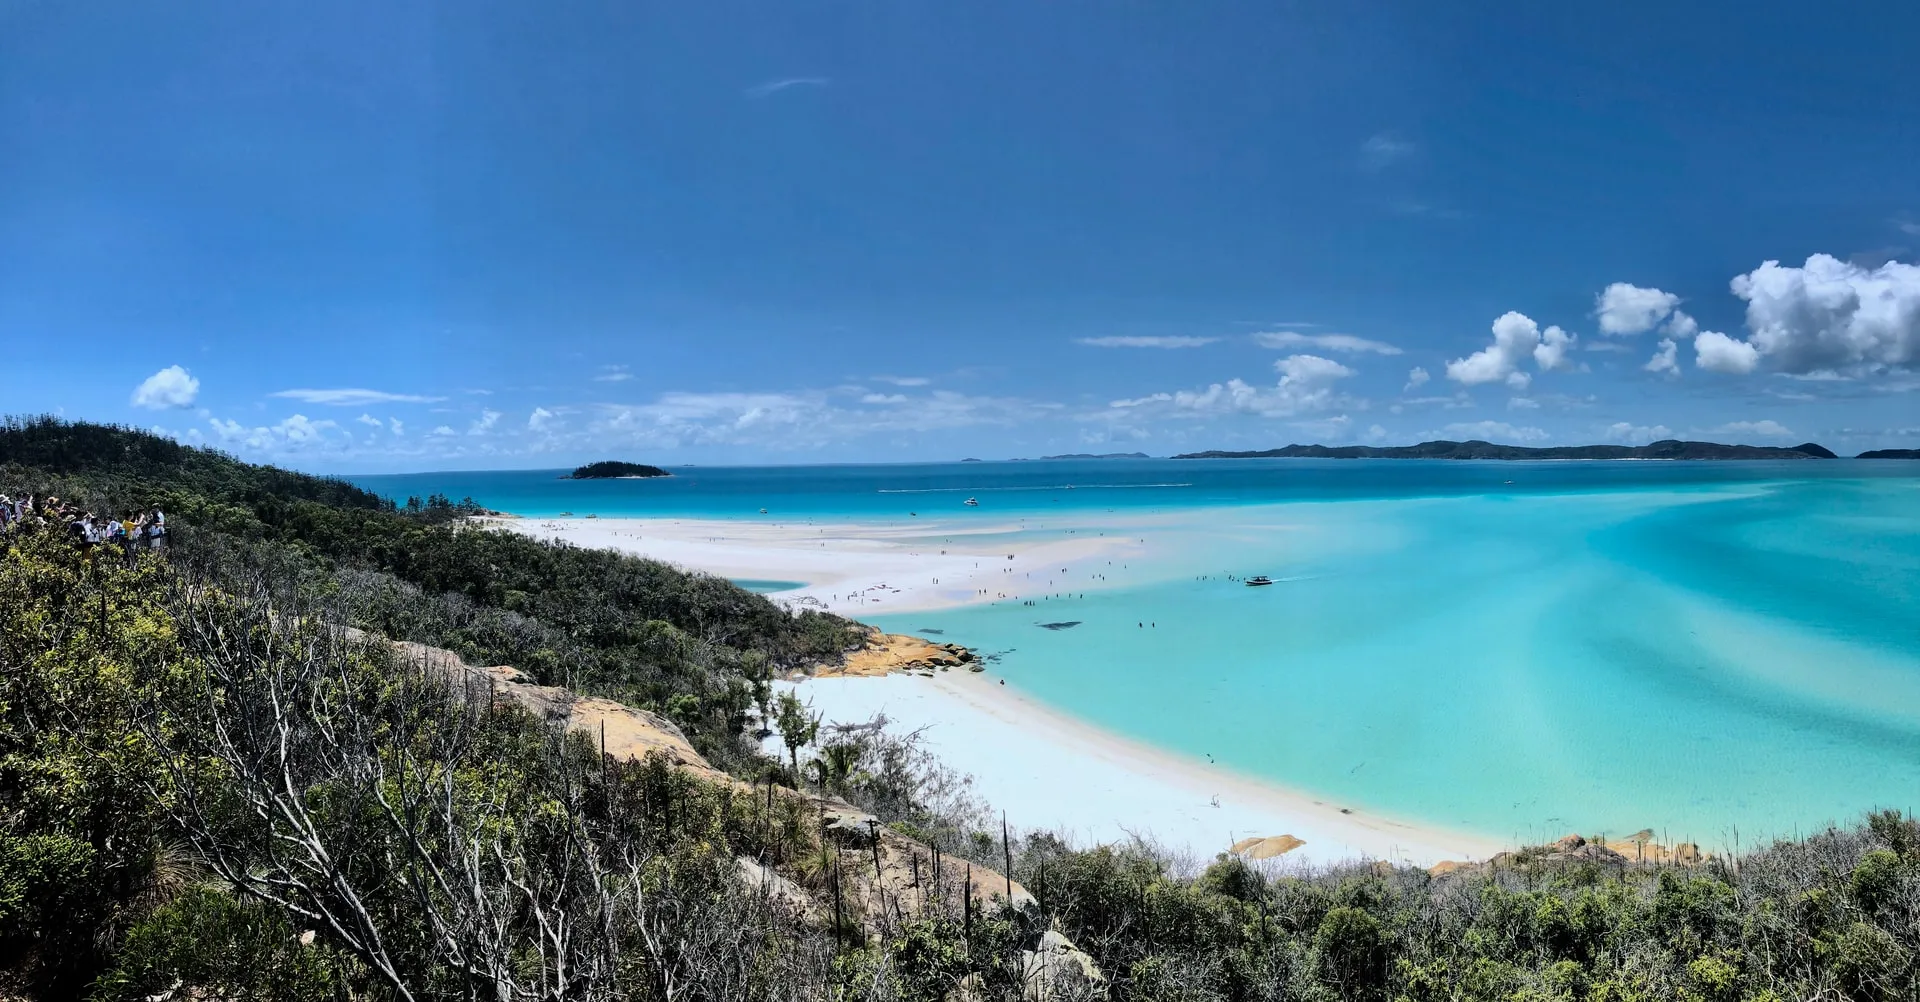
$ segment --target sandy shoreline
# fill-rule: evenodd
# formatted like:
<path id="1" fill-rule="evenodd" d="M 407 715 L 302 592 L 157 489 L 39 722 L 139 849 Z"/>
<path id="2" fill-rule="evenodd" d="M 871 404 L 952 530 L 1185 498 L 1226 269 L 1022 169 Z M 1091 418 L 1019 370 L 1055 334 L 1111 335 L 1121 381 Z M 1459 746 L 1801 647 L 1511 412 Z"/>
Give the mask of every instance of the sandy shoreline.
<path id="1" fill-rule="evenodd" d="M 955 670 L 924 677 L 900 674 L 879 678 L 819 678 L 781 684 L 809 702 L 827 722 L 860 723 L 883 714 L 897 731 L 920 730 L 927 748 L 954 770 L 974 777 L 974 791 L 1021 828 L 1055 830 L 1083 845 L 1145 835 L 1204 862 L 1243 838 L 1291 835 L 1305 843 L 1285 856 L 1287 862 L 1326 863 L 1367 858 L 1427 865 L 1443 860 L 1484 859 L 1507 846 L 1497 840 L 1406 823 L 1360 811 L 1342 813 L 1342 806 L 1139 743 L 1072 718 L 1003 686 L 991 675 Z"/>
<path id="2" fill-rule="evenodd" d="M 540 538 L 562 540 L 586 547 L 613 549 L 731 578 L 801 582 L 802 587 L 770 593 L 771 599 L 800 608 L 816 608 L 854 617 L 945 608 L 981 602 L 1029 600 L 1049 590 L 1091 591 L 1102 584 L 1093 567 L 1139 555 L 1145 544 L 1113 527 L 1044 532 L 1020 520 L 956 523 L 929 518 L 903 523 L 860 524 L 802 521 L 778 522 L 653 518 L 528 518 L 487 520 L 491 524 Z"/>
<path id="3" fill-rule="evenodd" d="M 975 792 L 1022 828 L 1057 830 L 1085 844 L 1145 835 L 1204 860 L 1245 838 L 1290 835 L 1305 842 L 1283 859 L 1311 863 L 1370 858 L 1427 865 L 1445 859 L 1483 859 L 1506 846 L 1496 840 L 1383 818 L 1167 752 L 1094 727 L 1004 686 L 994 674 L 954 670 L 931 677 L 817 678 L 789 684 L 829 722 L 862 723 L 882 713 L 900 730 L 922 730 L 928 748 L 953 769 L 973 777 Z M 497 526 L 535 536 L 627 552 L 731 578 L 804 582 L 804 586 L 768 595 L 790 606 L 819 608 L 854 617 L 1037 598 L 1048 589 L 1082 591 L 1133 583 L 1121 566 L 1148 557 L 1149 545 L 1136 520 L 1041 528 L 1018 520 L 958 523 L 933 519 L 871 524 L 645 518 L 500 519 Z"/>

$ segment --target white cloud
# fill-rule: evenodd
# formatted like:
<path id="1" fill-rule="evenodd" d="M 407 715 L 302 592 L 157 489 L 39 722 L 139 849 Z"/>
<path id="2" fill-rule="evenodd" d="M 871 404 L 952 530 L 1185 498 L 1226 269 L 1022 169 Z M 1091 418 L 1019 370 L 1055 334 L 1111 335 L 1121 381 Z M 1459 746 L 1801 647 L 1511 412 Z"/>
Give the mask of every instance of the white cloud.
<path id="1" fill-rule="evenodd" d="M 1610 285 L 1596 297 L 1596 315 L 1602 333 L 1610 335 L 1635 335 L 1652 329 L 1680 303 L 1679 296 L 1654 288 L 1641 288 L 1628 283 L 1617 282 Z"/>
<path id="2" fill-rule="evenodd" d="M 1543 371 L 1549 371 L 1574 368 L 1569 355 L 1575 344 L 1575 337 L 1557 326 L 1549 326 L 1540 334 L 1540 343 L 1533 348 L 1533 356 L 1538 367 Z"/>
<path id="3" fill-rule="evenodd" d="M 1677 356 L 1677 342 L 1670 337 L 1658 341 L 1658 349 L 1644 366 L 1645 371 L 1664 374 L 1670 378 L 1679 377 L 1680 371 Z"/>
<path id="4" fill-rule="evenodd" d="M 1674 310 L 1662 327 L 1661 332 L 1670 339 L 1684 340 L 1695 336 L 1699 329 L 1698 323 L 1689 315 L 1683 311 Z"/>
<path id="5" fill-rule="evenodd" d="M 291 389 L 271 393 L 272 397 L 298 400 L 305 403 L 330 406 L 362 406 L 379 403 L 426 403 L 443 401 L 444 397 L 392 393 L 365 389 L 344 388 L 340 389 Z"/>
<path id="6" fill-rule="evenodd" d="M 1353 353 L 1376 353 L 1390 356 L 1402 354 L 1402 350 L 1394 345 L 1349 334 L 1335 333 L 1309 335 L 1294 331 L 1271 331 L 1252 334 L 1253 339 L 1262 346 L 1272 348 L 1286 348 L 1309 347 L 1336 352 Z"/>
<path id="7" fill-rule="evenodd" d="M 1414 367 L 1409 372 L 1407 381 L 1403 387 L 1403 392 L 1413 390 L 1427 383 L 1431 377 L 1424 367 Z"/>
<path id="8" fill-rule="evenodd" d="M 1757 366 L 1759 353 L 1754 345 L 1714 331 L 1703 331 L 1695 338 L 1696 367 L 1711 371 L 1733 374 L 1751 373 Z"/>
<path id="9" fill-rule="evenodd" d="M 530 431 L 540 432 L 547 429 L 555 417 L 554 413 L 543 408 L 536 406 L 529 416 L 527 426 Z"/>
<path id="10" fill-rule="evenodd" d="M 446 425 L 441 425 L 434 428 L 430 433 L 433 436 L 442 437 L 454 436 L 458 434 L 450 427 Z"/>
<path id="11" fill-rule="evenodd" d="M 1776 370 L 1789 373 L 1853 367 L 1904 367 L 1920 362 L 1920 266 L 1892 262 L 1870 269 L 1816 253 L 1801 267 L 1783 267 L 1776 261 L 1765 261 L 1759 268 L 1731 280 L 1732 293 L 1747 301 L 1748 344 Z"/>
<path id="12" fill-rule="evenodd" d="M 1273 388 L 1258 387 L 1237 379 L 1212 384 L 1203 390 L 1153 394 L 1146 397 L 1113 401 L 1109 407 L 1119 409 L 1163 409 L 1177 414 L 1206 415 L 1245 413 L 1268 417 L 1291 417 L 1299 414 L 1324 410 L 1341 402 L 1331 385 L 1336 380 L 1352 376 L 1355 371 L 1338 362 L 1318 356 L 1297 354 L 1275 361 L 1274 366 L 1282 377 Z"/>
<path id="13" fill-rule="evenodd" d="M 1664 425 L 1638 426 L 1624 421 L 1611 424 L 1604 435 L 1609 439 L 1640 444 L 1671 438 L 1673 434 L 1671 429 Z"/>
<path id="14" fill-rule="evenodd" d="M 762 99 L 785 90 L 798 87 L 826 87 L 830 82 L 828 78 L 820 77 L 792 77 L 770 80 L 746 89 L 744 93 L 749 99 Z"/>
<path id="15" fill-rule="evenodd" d="M 901 387 L 920 387 L 929 385 L 932 380 L 926 377 L 910 376 L 878 375 L 871 378 L 877 381 Z"/>
<path id="16" fill-rule="evenodd" d="M 384 428 L 385 426 L 381 420 L 366 413 L 363 413 L 355 419 L 358 423 L 375 428 Z"/>
<path id="17" fill-rule="evenodd" d="M 868 393 L 859 398 L 862 403 L 877 405 L 892 405 L 906 403 L 909 398 L 902 394 L 892 394 Z"/>
<path id="18" fill-rule="evenodd" d="M 1508 404 L 1508 409 L 1515 410 L 1527 409 L 1525 410 L 1539 409 L 1541 405 L 1538 401 L 1530 398 L 1522 397 L 1514 397 L 1509 399 Z"/>
<path id="19" fill-rule="evenodd" d="M 397 437 L 404 435 L 404 425 L 398 418 L 389 418 L 389 426 L 393 435 Z"/>
<path id="20" fill-rule="evenodd" d="M 1074 339 L 1076 343 L 1084 346 L 1104 348 L 1140 348 L 1173 349 L 1199 347 L 1216 342 L 1220 338 L 1188 336 L 1105 336 Z"/>
<path id="21" fill-rule="evenodd" d="M 1791 437 L 1795 434 L 1791 430 L 1771 419 L 1756 421 L 1742 421 L 1730 422 L 1711 429 L 1708 433 L 1719 435 L 1779 437 Z"/>
<path id="22" fill-rule="evenodd" d="M 1360 151 L 1360 163 L 1363 169 L 1370 171 L 1379 171 L 1414 154 L 1418 148 L 1412 143 L 1385 131 L 1371 137 L 1362 144 Z"/>
<path id="23" fill-rule="evenodd" d="M 1510 443 L 1541 441 L 1550 437 L 1549 433 L 1542 429 L 1534 427 L 1517 427 L 1504 422 L 1485 420 L 1486 421 L 1453 423 L 1445 426 L 1444 431 L 1448 434 L 1465 438 Z"/>
<path id="24" fill-rule="evenodd" d="M 249 428 L 236 421 L 210 417 L 209 423 L 218 439 L 227 445 L 263 451 L 297 450 L 321 442 L 328 433 L 339 429 L 339 425 L 331 420 L 313 421 L 301 414 L 295 414 L 273 425 Z"/>
<path id="25" fill-rule="evenodd" d="M 1537 357 L 1536 348 L 1542 345 L 1541 332 L 1533 320 L 1521 313 L 1510 311 L 1497 319 L 1491 326 L 1495 341 L 1488 347 L 1465 358 L 1447 362 L 1446 377 L 1467 385 L 1478 385 L 1503 381 L 1513 388 L 1520 389 L 1528 385 L 1531 377 L 1517 369 L 1519 364 L 1530 356 Z"/>
<path id="26" fill-rule="evenodd" d="M 197 397 L 201 383 L 179 365 L 171 365 L 151 375 L 136 388 L 131 397 L 131 403 L 137 407 L 156 410 L 191 407 Z"/>
<path id="27" fill-rule="evenodd" d="M 501 412 L 488 409 L 483 409 L 480 417 L 472 423 L 468 431 L 468 435 L 481 435 L 487 433 L 496 425 L 501 416 Z"/>
<path id="28" fill-rule="evenodd" d="M 629 367 L 623 364 L 600 365 L 601 373 L 592 377 L 592 381 L 607 382 L 623 382 L 633 378 L 632 372 L 627 371 Z"/>

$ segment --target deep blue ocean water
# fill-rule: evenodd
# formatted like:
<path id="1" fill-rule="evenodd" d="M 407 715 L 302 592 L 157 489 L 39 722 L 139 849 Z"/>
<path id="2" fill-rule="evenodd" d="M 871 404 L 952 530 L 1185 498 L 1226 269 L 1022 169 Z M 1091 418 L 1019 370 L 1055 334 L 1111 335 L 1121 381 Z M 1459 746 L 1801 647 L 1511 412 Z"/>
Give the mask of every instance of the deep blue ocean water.
<path id="1" fill-rule="evenodd" d="M 555 471 L 421 474 L 354 478 L 389 497 L 440 492 L 520 514 L 872 521 L 1025 519 L 1029 531 L 1055 533 L 1131 520 L 1150 544 L 1128 584 L 1029 607 L 1011 603 L 874 618 L 889 630 L 941 629 L 946 637 L 1001 656 L 992 669 L 1025 692 L 1102 727 L 1360 808 L 1506 837 L 1554 837 L 1566 831 L 1624 833 L 1643 828 L 1717 845 L 1809 830 L 1877 806 L 1920 807 L 1920 463 L 1841 461 L 1759 463 L 1155 460 L 680 469 L 669 479 L 571 482 Z M 1254 590 L 1226 578 L 1258 572 L 1280 583 Z M 1037 621 L 1079 621 L 1054 632 Z"/>

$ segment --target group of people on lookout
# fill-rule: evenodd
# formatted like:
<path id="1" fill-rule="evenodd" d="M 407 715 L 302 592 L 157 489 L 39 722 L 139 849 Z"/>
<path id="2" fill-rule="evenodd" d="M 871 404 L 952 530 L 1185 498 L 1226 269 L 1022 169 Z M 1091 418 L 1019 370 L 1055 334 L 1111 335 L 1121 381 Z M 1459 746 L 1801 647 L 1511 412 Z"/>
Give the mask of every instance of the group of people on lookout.
<path id="1" fill-rule="evenodd" d="M 138 550 L 164 550 L 167 540 L 166 517 L 157 506 L 124 518 L 99 516 L 52 496 L 37 499 L 32 495 L 16 498 L 0 493 L 0 531 L 11 531 L 27 524 L 63 525 L 74 542 L 89 549 L 109 545 L 119 547 L 129 562 Z"/>

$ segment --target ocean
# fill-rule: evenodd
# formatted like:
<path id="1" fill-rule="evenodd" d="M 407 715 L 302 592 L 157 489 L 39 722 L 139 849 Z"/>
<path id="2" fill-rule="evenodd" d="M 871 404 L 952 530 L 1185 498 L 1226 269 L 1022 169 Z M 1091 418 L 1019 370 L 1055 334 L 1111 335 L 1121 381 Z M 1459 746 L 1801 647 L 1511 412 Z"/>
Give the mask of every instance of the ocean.
<path id="1" fill-rule="evenodd" d="M 1891 461 L 1673 462 L 1499 462 L 1274 460 L 1107 460 L 675 469 L 672 479 L 570 482 L 550 470 L 353 477 L 388 497 L 442 493 L 525 516 L 586 515 L 910 523 L 915 518 L 1019 525 L 1022 534 L 1057 535 L 1127 526 L 1143 543 L 1119 585 L 1058 580 L 1044 599 L 870 618 L 884 629 L 940 635 L 996 656 L 989 670 L 1051 707 L 1126 736 L 1364 810 L 1502 838 L 1533 841 L 1570 832 L 1621 835 L 1651 827 L 1661 839 L 1745 846 L 1854 819 L 1871 807 L 1920 807 L 1920 462 Z M 792 582 L 755 580 L 743 585 L 772 592 Z M 1261 573 L 1275 583 L 1251 589 L 1238 580 Z"/>

